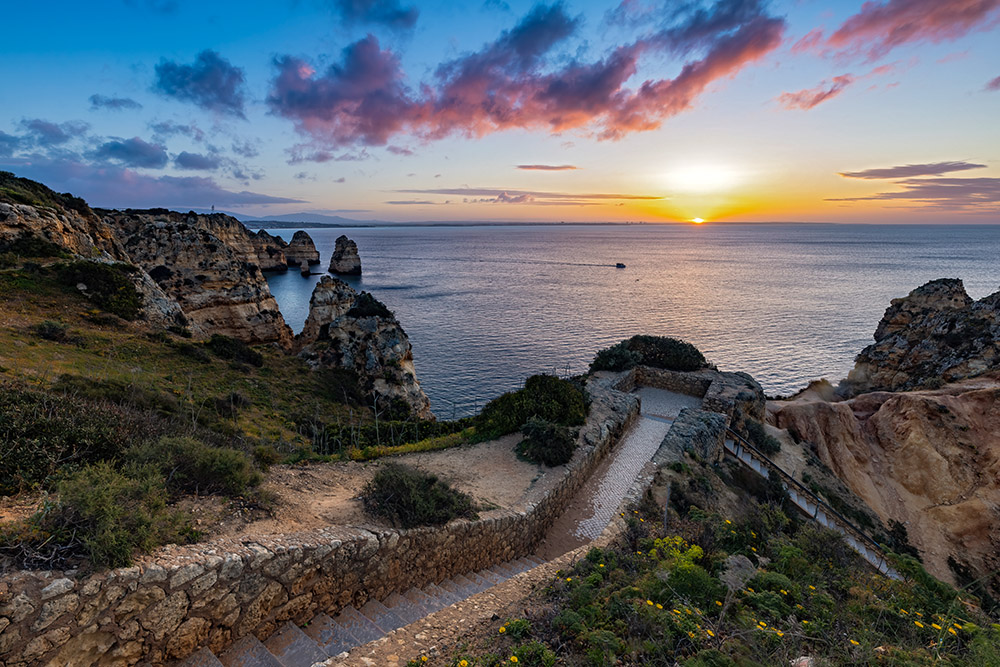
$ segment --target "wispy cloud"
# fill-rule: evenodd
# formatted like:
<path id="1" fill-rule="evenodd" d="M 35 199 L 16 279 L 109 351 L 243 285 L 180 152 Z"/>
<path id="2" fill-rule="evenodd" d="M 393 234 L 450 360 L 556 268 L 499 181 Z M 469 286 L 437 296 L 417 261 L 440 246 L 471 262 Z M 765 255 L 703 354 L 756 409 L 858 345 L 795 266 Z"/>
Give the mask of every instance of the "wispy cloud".
<path id="1" fill-rule="evenodd" d="M 338 61 L 319 74 L 308 62 L 290 55 L 275 58 L 276 73 L 267 102 L 273 113 L 293 121 L 297 129 L 323 150 L 354 145 L 385 145 L 396 135 L 409 133 L 430 141 L 454 134 L 477 136 L 510 129 L 535 129 L 553 132 L 580 129 L 592 132 L 602 139 L 618 139 L 629 133 L 655 129 L 667 119 L 690 108 L 711 83 L 731 77 L 779 46 L 785 27 L 785 20 L 768 15 L 758 0 L 720 0 L 709 7 L 687 5 L 666 14 L 663 27 L 636 41 L 614 49 L 605 58 L 591 62 L 557 59 L 561 46 L 576 35 L 581 19 L 569 15 L 562 4 L 538 5 L 514 26 L 477 51 L 443 63 L 415 94 L 407 85 L 399 57 L 371 35 L 345 48 Z M 644 54 L 669 55 L 688 59 L 674 79 L 647 80 L 637 88 L 626 87 Z"/>
<path id="2" fill-rule="evenodd" d="M 654 195 L 616 193 L 572 193 L 501 188 L 463 188 L 403 189 L 394 191 L 402 194 L 425 195 L 446 195 L 462 197 L 464 203 L 481 203 L 583 206 L 603 205 L 618 201 L 661 200 L 665 197 Z"/>
<path id="3" fill-rule="evenodd" d="M 200 154 L 183 151 L 174 158 L 174 163 L 177 168 L 187 170 L 201 170 L 210 171 L 219 168 L 222 159 L 216 154 Z"/>
<path id="4" fill-rule="evenodd" d="M 142 104 L 130 98 L 118 97 L 110 97 L 97 94 L 88 97 L 91 104 L 91 110 L 107 109 L 115 111 L 130 110 L 137 110 L 142 108 Z"/>
<path id="5" fill-rule="evenodd" d="M 61 123 L 56 123 L 42 119 L 25 119 L 20 122 L 20 126 L 27 132 L 27 139 L 35 145 L 42 147 L 48 147 L 61 145 L 86 134 L 90 127 L 88 123 L 80 121 L 69 121 Z"/>
<path id="6" fill-rule="evenodd" d="M 901 165 L 885 168 L 874 168 L 865 170 L 848 172 L 840 172 L 841 176 L 848 178 L 863 179 L 886 179 L 909 178 L 923 176 L 939 176 L 946 173 L 981 168 L 985 168 L 985 165 L 962 161 L 947 161 L 934 163 Z"/>
<path id="7" fill-rule="evenodd" d="M 531 164 L 522 164 L 515 167 L 520 170 L 554 171 L 577 170 L 579 167 L 567 164 L 563 165 Z"/>
<path id="8" fill-rule="evenodd" d="M 792 93 L 783 93 L 777 98 L 780 104 L 787 109 L 795 109 L 808 110 L 838 95 L 856 80 L 850 73 L 834 77 L 830 82 L 825 81 L 812 89 L 805 89 Z"/>
<path id="9" fill-rule="evenodd" d="M 168 156 L 164 146 L 147 142 L 137 136 L 130 139 L 114 138 L 100 145 L 93 153 L 93 157 L 99 160 L 108 160 L 118 162 L 128 167 L 141 168 L 164 168 L 168 161 Z"/>
<path id="10" fill-rule="evenodd" d="M 1000 91 L 1000 76 L 997 77 L 988 82 L 985 87 L 985 90 L 990 91 Z"/>
<path id="11" fill-rule="evenodd" d="M 153 90 L 165 96 L 192 103 L 204 109 L 244 118 L 245 92 L 245 76 L 242 68 L 234 66 L 215 51 L 205 50 L 198 54 L 193 64 L 189 65 L 176 63 L 165 59 L 155 66 L 155 79 Z"/>
<path id="12" fill-rule="evenodd" d="M 861 55 L 870 60 L 881 58 L 898 46 L 927 42 L 936 43 L 954 40 L 974 31 L 991 29 L 1000 19 L 1000 0 L 882 0 L 869 0 L 862 5 L 860 11 L 846 20 L 830 37 L 821 43 L 824 48 L 832 50 L 843 56 Z M 813 45 L 819 45 L 821 41 L 813 39 Z"/>
<path id="13" fill-rule="evenodd" d="M 377 24 L 396 29 L 409 29 L 415 25 L 419 15 L 418 9 L 412 6 L 406 7 L 397 0 L 327 0 L 331 9 L 346 25 L 363 24 Z"/>

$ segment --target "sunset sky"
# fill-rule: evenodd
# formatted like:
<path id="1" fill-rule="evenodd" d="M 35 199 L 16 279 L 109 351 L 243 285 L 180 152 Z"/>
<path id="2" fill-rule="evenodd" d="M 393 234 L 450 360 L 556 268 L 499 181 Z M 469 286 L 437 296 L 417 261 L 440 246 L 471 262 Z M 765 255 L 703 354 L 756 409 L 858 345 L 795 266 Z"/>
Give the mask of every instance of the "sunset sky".
<path id="1" fill-rule="evenodd" d="M 412 2 L 405 0 L 276 0 L 265 2 L 162 0 L 7 3 L 0 52 L 0 167 L 107 207 L 216 208 L 259 217 L 305 211 L 377 220 L 688 221 L 1000 222 L 1000 0 L 664 1 L 530 3 L 511 0 Z"/>

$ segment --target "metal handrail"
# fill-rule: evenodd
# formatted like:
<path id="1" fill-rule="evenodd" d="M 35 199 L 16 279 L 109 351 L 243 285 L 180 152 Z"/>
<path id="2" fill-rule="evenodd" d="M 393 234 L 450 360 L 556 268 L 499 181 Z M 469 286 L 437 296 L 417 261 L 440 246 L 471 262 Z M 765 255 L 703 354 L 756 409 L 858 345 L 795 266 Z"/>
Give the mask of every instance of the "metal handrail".
<path id="1" fill-rule="evenodd" d="M 877 550 L 881 558 L 886 559 L 885 552 L 881 545 L 806 487 L 790 475 L 737 432 L 727 426 L 726 431 L 740 441 L 741 445 L 747 448 L 766 463 L 770 468 L 774 470 L 785 480 L 790 482 L 805 495 L 813 500 L 817 506 L 821 507 L 841 522 L 859 537 Z"/>

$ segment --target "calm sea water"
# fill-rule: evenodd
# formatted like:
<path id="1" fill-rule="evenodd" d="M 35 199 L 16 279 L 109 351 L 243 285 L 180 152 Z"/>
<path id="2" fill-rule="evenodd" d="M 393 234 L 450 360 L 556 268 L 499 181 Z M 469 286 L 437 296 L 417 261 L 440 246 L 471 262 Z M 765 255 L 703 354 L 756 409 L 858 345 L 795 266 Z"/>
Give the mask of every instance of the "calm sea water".
<path id="1" fill-rule="evenodd" d="M 722 369 L 750 372 L 770 394 L 790 394 L 816 378 L 842 379 L 853 365 L 853 358 L 868 342 L 889 301 L 934 278 L 961 277 L 973 299 L 1000 290 L 1000 226 L 917 226 L 748 224 L 742 225 L 523 226 L 308 229 L 327 267 L 336 236 L 346 234 L 358 243 L 365 275 L 347 282 L 372 293 L 394 310 L 410 337 L 418 376 L 439 417 L 467 414 L 488 399 L 520 385 L 527 376 L 541 372 L 574 373 L 584 371 L 597 350 L 637 333 L 668 335 L 691 341 Z M 297 332 L 303 326 L 316 276 L 304 279 L 294 270 L 268 280 L 286 320 Z M 269 230 L 288 239 L 293 230 Z"/>

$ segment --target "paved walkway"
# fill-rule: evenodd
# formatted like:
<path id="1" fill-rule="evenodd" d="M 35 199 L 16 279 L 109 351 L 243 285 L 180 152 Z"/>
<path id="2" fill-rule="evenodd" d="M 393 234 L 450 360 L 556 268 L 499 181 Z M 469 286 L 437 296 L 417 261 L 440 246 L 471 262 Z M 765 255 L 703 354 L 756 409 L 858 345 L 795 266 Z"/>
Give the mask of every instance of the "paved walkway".
<path id="1" fill-rule="evenodd" d="M 680 410 L 686 407 L 700 407 L 701 399 L 663 390 L 643 387 L 636 392 L 642 401 L 642 414 L 621 441 L 572 500 L 567 509 L 554 524 L 537 552 L 541 558 L 550 559 L 597 538 L 607 526 L 626 493 L 647 463 L 651 460 Z"/>

